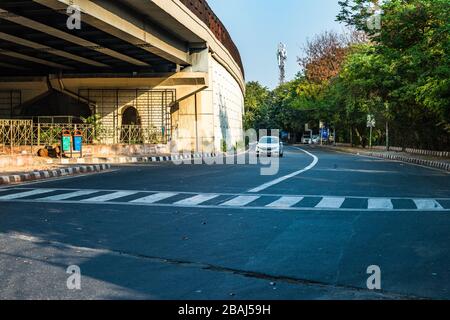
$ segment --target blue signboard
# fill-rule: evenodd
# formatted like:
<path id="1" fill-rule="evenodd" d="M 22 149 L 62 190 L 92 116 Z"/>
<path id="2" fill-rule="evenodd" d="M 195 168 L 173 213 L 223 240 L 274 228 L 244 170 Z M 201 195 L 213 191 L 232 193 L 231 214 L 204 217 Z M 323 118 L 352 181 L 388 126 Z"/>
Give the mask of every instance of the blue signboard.
<path id="1" fill-rule="evenodd" d="M 321 129 L 321 136 L 323 140 L 328 140 L 329 136 L 329 130 L 328 128 L 325 128 Z"/>
<path id="2" fill-rule="evenodd" d="M 76 152 L 81 152 L 82 148 L 82 136 L 74 136 L 73 139 L 73 150 Z"/>
<path id="3" fill-rule="evenodd" d="M 64 152 L 68 152 L 70 151 L 71 143 L 71 137 L 69 136 L 63 136 L 62 139 L 62 151 Z"/>

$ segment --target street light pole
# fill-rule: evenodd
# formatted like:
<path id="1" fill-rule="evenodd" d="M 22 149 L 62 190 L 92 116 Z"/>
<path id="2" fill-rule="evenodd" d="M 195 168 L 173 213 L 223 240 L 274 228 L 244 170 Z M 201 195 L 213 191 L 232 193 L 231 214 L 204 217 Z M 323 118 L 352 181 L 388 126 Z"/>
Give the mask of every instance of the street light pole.
<path id="1" fill-rule="evenodd" d="M 388 152 L 390 148 L 389 135 L 389 123 L 387 119 L 386 124 L 386 149 Z"/>
<path id="2" fill-rule="evenodd" d="M 386 149 L 388 152 L 390 148 L 389 133 L 389 105 L 386 101 L 385 105 L 386 111 Z"/>

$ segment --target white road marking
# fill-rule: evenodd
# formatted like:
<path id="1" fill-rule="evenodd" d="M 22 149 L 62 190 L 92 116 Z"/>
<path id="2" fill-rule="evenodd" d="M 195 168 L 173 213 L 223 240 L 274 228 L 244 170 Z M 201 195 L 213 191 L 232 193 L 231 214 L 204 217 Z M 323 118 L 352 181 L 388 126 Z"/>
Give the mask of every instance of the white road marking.
<path id="1" fill-rule="evenodd" d="M 261 197 L 259 196 L 239 196 L 237 197 L 232 199 L 226 202 L 221 204 L 221 206 L 240 207 L 246 206 L 248 204 L 255 201 Z"/>
<path id="2" fill-rule="evenodd" d="M 208 193 L 184 192 L 166 192 L 135 190 L 103 190 L 53 189 L 10 188 L 2 191 L 11 191 L 16 193 L 0 197 L 0 201 L 10 201 L 20 203 L 58 203 L 77 204 L 81 203 L 103 205 L 118 205 L 168 207 L 175 206 L 187 208 L 194 208 L 217 209 L 221 208 L 277 210 L 290 211 L 347 211 L 351 212 L 380 211 L 412 212 L 417 211 L 425 212 L 429 211 L 450 212 L 450 208 L 446 204 L 450 198 L 409 198 L 405 197 L 399 198 L 392 197 L 386 198 L 375 198 L 355 196 L 304 195 L 287 195 L 261 194 L 253 195 L 238 193 L 218 193 L 214 194 Z M 347 198 L 356 199 L 363 199 L 368 201 L 368 206 L 359 208 L 342 208 L 342 205 Z M 307 198 L 320 198 L 320 203 L 316 206 L 298 208 L 294 205 Z M 417 208 L 398 208 L 394 209 L 393 200 L 404 200 L 413 201 Z M 231 199 L 224 203 L 216 205 L 205 205 L 206 201 L 227 195 Z M 247 206 L 258 199 L 268 200 L 275 197 L 279 199 L 266 205 Z M 107 194 L 83 200 L 72 200 L 76 197 L 85 196 L 101 192 Z M 123 199 L 125 196 L 143 193 L 142 197 L 132 201 Z M 178 195 L 183 195 L 189 198 L 183 200 L 169 199 Z M 65 192 L 64 194 L 54 195 L 45 194 L 54 192 Z M 34 195 L 34 199 L 23 199 Z M 159 202 L 166 199 L 170 200 L 166 203 Z"/>
<path id="3" fill-rule="evenodd" d="M 324 197 L 320 202 L 320 203 L 316 205 L 316 208 L 322 208 L 337 209 L 341 208 L 341 207 L 345 200 L 345 198 L 337 197 Z"/>
<path id="4" fill-rule="evenodd" d="M 120 192 L 116 192 L 100 196 L 81 200 L 83 202 L 104 202 L 109 201 L 128 196 L 136 194 L 138 192 L 126 191 L 122 191 Z"/>
<path id="5" fill-rule="evenodd" d="M 443 210 L 443 208 L 436 200 L 428 199 L 415 199 L 414 202 L 418 210 Z"/>
<path id="6" fill-rule="evenodd" d="M 377 209 L 386 210 L 393 210 L 394 208 L 393 204 L 391 200 L 391 199 L 376 198 L 372 198 L 368 200 L 368 209 L 377 210 Z"/>
<path id="7" fill-rule="evenodd" d="M 77 197 L 90 195 L 91 194 L 97 193 L 99 191 L 91 190 L 85 190 L 83 191 L 79 191 L 51 196 L 43 198 L 38 199 L 40 200 L 53 201 L 58 201 L 65 200 Z"/>
<path id="8" fill-rule="evenodd" d="M 274 202 L 270 204 L 266 205 L 266 207 L 277 208 L 287 208 L 291 207 L 295 205 L 304 199 L 304 197 L 299 197 L 285 196 Z"/>
<path id="9" fill-rule="evenodd" d="M 12 194 L 10 194 L 5 196 L 1 196 L 0 199 L 1 200 L 10 200 L 24 198 L 30 196 L 32 196 L 52 192 L 57 190 L 49 189 L 36 189 L 34 190 L 23 192 Z"/>
<path id="10" fill-rule="evenodd" d="M 201 194 L 184 200 L 179 201 L 174 203 L 174 205 L 179 205 L 181 206 L 186 205 L 199 205 L 203 203 L 218 197 L 218 195 L 213 195 L 215 194 L 209 195 L 205 194 Z"/>
<path id="11" fill-rule="evenodd" d="M 139 203 L 152 204 L 178 195 L 178 193 L 159 193 L 138 199 L 131 201 L 131 203 Z"/>
<path id="12" fill-rule="evenodd" d="M 264 184 L 258 187 L 252 189 L 247 192 L 252 193 L 258 193 L 273 186 L 292 178 L 312 169 L 316 166 L 319 161 L 319 160 L 316 156 L 309 152 L 300 148 L 296 147 L 296 149 L 300 150 L 313 158 L 313 162 L 310 165 L 303 169 L 292 173 L 288 175 L 281 177 L 270 182 Z"/>

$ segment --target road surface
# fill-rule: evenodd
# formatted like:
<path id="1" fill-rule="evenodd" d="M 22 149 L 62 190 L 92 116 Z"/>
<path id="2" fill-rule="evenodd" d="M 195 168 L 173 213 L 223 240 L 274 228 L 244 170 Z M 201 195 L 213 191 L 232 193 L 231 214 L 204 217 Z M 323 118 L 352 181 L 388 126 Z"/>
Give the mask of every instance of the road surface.
<path id="1" fill-rule="evenodd" d="M 450 298 L 450 175 L 444 172 L 407 164 L 345 154 L 309 147 L 299 148 L 287 147 L 276 176 L 261 176 L 261 165 L 178 165 L 168 163 L 122 166 L 105 173 L 0 188 L 0 299 L 379 299 Z M 382 291 L 372 291 L 367 288 L 368 266 L 380 266 Z M 67 286 L 67 267 L 77 265 L 81 272 L 81 290 L 69 290 Z"/>

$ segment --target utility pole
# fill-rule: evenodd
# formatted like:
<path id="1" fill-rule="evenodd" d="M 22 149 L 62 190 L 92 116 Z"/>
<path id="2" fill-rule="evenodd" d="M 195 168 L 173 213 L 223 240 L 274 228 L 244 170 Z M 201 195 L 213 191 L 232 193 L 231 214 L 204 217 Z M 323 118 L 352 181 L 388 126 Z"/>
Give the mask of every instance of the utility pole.
<path id="1" fill-rule="evenodd" d="M 386 101 L 385 105 L 386 109 L 386 150 L 389 151 L 390 149 L 389 132 L 389 105 Z"/>
<path id="2" fill-rule="evenodd" d="M 277 55 L 279 71 L 279 84 L 281 85 L 285 83 L 286 77 L 286 72 L 285 67 L 287 59 L 287 52 L 286 45 L 280 42 L 279 47 L 278 45 Z"/>
<path id="3" fill-rule="evenodd" d="M 386 149 L 388 152 L 390 148 L 389 137 L 389 123 L 390 122 L 386 121 Z"/>

